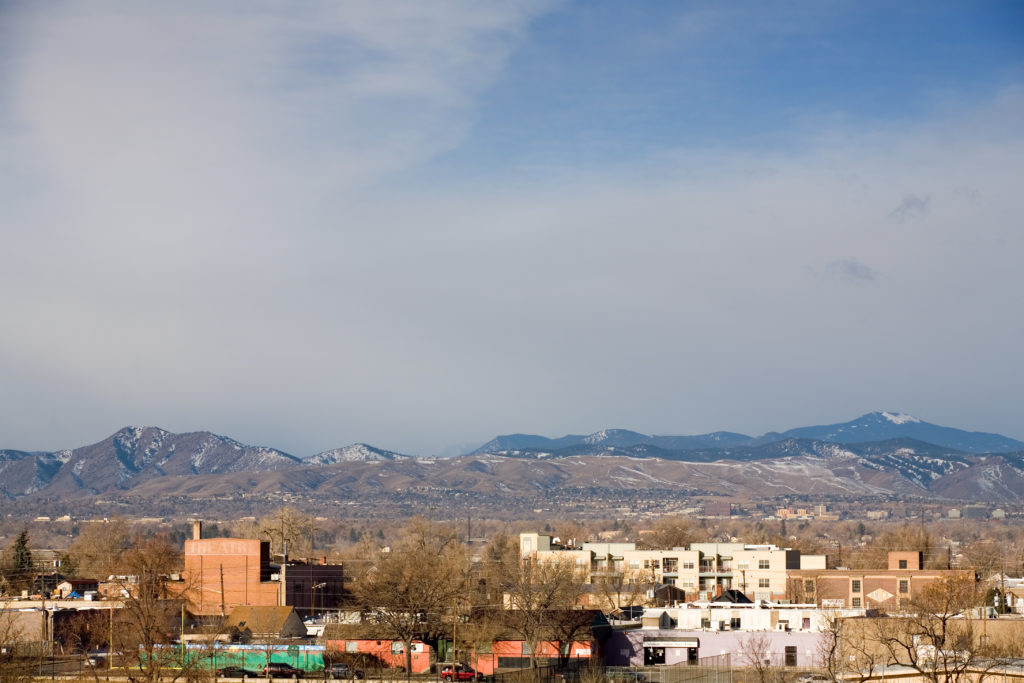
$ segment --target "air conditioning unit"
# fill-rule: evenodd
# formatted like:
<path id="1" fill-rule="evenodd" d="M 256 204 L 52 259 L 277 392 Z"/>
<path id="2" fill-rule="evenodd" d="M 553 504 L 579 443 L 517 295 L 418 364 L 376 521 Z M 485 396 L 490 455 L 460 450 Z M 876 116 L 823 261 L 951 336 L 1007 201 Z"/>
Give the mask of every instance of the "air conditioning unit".
<path id="1" fill-rule="evenodd" d="M 273 573 L 275 574 L 271 574 L 270 579 L 272 581 L 280 581 L 280 574 L 278 573 Z"/>

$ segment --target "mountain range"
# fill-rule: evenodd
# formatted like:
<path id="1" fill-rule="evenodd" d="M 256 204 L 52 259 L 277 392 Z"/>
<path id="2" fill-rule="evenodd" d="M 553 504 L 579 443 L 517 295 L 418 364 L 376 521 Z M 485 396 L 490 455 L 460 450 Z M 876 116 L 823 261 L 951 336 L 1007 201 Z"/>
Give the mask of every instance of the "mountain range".
<path id="1" fill-rule="evenodd" d="M 651 436 L 619 429 L 555 438 L 521 434 L 499 436 L 466 455 L 447 458 L 415 457 L 359 443 L 301 458 L 269 447 L 251 446 L 208 432 L 176 434 L 154 427 L 127 427 L 96 444 L 54 452 L 0 451 L 0 505 L 58 506 L 73 501 L 128 499 L 143 507 L 171 498 L 188 503 L 233 496 L 297 496 L 323 501 L 375 500 L 374 496 L 422 497 L 485 496 L 500 508 L 502 502 L 528 496 L 564 496 L 574 491 L 609 492 L 660 490 L 681 496 L 713 495 L 759 499 L 788 495 L 923 498 L 1014 503 L 1024 502 L 1024 443 L 1004 436 L 942 427 L 899 413 L 873 412 L 846 423 L 800 428 L 753 437 L 727 431 L 693 436 Z"/>
<path id="2" fill-rule="evenodd" d="M 686 450 L 756 446 L 793 438 L 800 438 L 848 444 L 903 438 L 908 438 L 969 453 L 992 453 L 1024 450 L 1024 443 L 1001 435 L 981 432 L 972 432 L 932 424 L 906 414 L 891 412 L 872 412 L 848 422 L 828 425 L 795 428 L 781 433 L 771 432 L 757 437 L 731 432 L 720 432 L 691 436 L 651 436 L 623 429 L 608 429 L 589 435 L 569 435 L 554 439 L 533 435 L 517 434 L 498 436 L 469 454 L 520 450 L 535 450 L 558 451 L 569 447 L 597 446 L 629 447 L 643 444 L 670 450 Z"/>

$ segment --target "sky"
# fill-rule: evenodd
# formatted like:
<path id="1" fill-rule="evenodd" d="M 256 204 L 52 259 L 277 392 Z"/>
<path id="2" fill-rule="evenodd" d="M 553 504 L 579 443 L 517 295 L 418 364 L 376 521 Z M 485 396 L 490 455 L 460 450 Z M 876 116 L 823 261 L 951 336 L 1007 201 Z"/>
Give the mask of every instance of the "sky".
<path id="1" fill-rule="evenodd" d="M 176 432 L 206 430 L 303 456 L 357 442 L 411 454 L 451 454 L 509 432 L 556 436 L 621 427 L 651 434 L 748 433 L 846 421 L 874 409 L 904 412 L 938 424 L 1024 438 L 1020 398 L 1024 385 L 1024 219 L 1024 4 L 1004 1 L 650 2 L 315 2 L 55 2 L 0 5 L 0 449 L 53 450 L 97 442 L 125 425 L 153 425 Z"/>

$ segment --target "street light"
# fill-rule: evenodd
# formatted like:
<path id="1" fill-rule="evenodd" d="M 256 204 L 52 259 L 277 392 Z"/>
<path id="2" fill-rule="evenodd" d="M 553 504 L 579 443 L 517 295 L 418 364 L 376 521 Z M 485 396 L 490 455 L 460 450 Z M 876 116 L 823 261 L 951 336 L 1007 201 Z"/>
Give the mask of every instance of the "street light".
<path id="1" fill-rule="evenodd" d="M 315 596 L 314 591 L 326 587 L 326 582 L 323 582 L 311 585 L 310 594 L 311 592 L 311 599 L 310 608 L 311 616 L 315 617 Z M 321 593 L 321 603 L 322 601 L 322 591 Z"/>

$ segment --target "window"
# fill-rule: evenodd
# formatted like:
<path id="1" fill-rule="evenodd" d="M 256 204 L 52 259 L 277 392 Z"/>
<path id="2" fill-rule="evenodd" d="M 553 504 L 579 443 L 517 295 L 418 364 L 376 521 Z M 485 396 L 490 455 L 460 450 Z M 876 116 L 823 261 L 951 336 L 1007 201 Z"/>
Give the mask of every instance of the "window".
<path id="1" fill-rule="evenodd" d="M 861 593 L 861 580 L 857 579 L 853 579 L 851 582 L 851 592 L 856 593 Z"/>
<path id="2" fill-rule="evenodd" d="M 804 580 L 804 588 L 806 593 L 814 593 L 815 587 L 814 580 Z"/>
<path id="3" fill-rule="evenodd" d="M 741 629 L 741 619 L 738 617 L 732 617 L 730 620 L 730 629 Z"/>
<path id="4" fill-rule="evenodd" d="M 907 569 L 908 564 L 907 560 L 903 559 L 898 561 L 899 569 Z"/>
<path id="5" fill-rule="evenodd" d="M 695 568 L 695 565 L 693 561 L 684 561 L 682 564 L 683 569 L 691 569 L 691 570 Z"/>
<path id="6" fill-rule="evenodd" d="M 656 569 L 660 568 L 660 560 L 656 559 L 652 560 L 651 565 L 654 569 Z"/>
<path id="7" fill-rule="evenodd" d="M 785 666 L 797 666 L 797 646 L 785 646 Z"/>
<path id="8" fill-rule="evenodd" d="M 641 565 L 640 564 L 640 560 L 634 559 L 632 559 L 628 561 L 628 567 L 631 569 L 639 569 Z"/>
<path id="9" fill-rule="evenodd" d="M 701 621 L 701 628 L 710 628 L 710 618 L 702 618 Z"/>
<path id="10" fill-rule="evenodd" d="M 899 580 L 899 592 L 904 594 L 909 592 L 909 580 Z"/>
<path id="11" fill-rule="evenodd" d="M 643 567 L 646 569 L 650 568 L 651 564 L 649 559 L 646 559 L 645 558 Z"/>
<path id="12" fill-rule="evenodd" d="M 861 607 L 861 598 L 859 597 L 853 597 L 852 600 L 852 607 L 857 608 Z"/>
<path id="13" fill-rule="evenodd" d="M 391 646 L 391 650 L 392 654 L 401 654 L 404 652 L 403 647 L 403 642 L 392 642 Z"/>
<path id="14" fill-rule="evenodd" d="M 770 569 L 770 560 L 766 559 L 758 560 L 758 569 Z"/>
<path id="15" fill-rule="evenodd" d="M 737 569 L 742 570 L 750 569 L 749 568 L 749 562 L 738 562 L 737 565 Z"/>
<path id="16" fill-rule="evenodd" d="M 758 578 L 758 588 L 770 588 L 770 580 L 767 578 Z"/>
<path id="17" fill-rule="evenodd" d="M 358 641 L 346 641 L 345 648 L 345 653 L 354 653 L 358 652 Z"/>
<path id="18" fill-rule="evenodd" d="M 521 654 L 527 657 L 530 653 L 530 649 L 528 643 L 524 641 L 521 645 Z"/>

